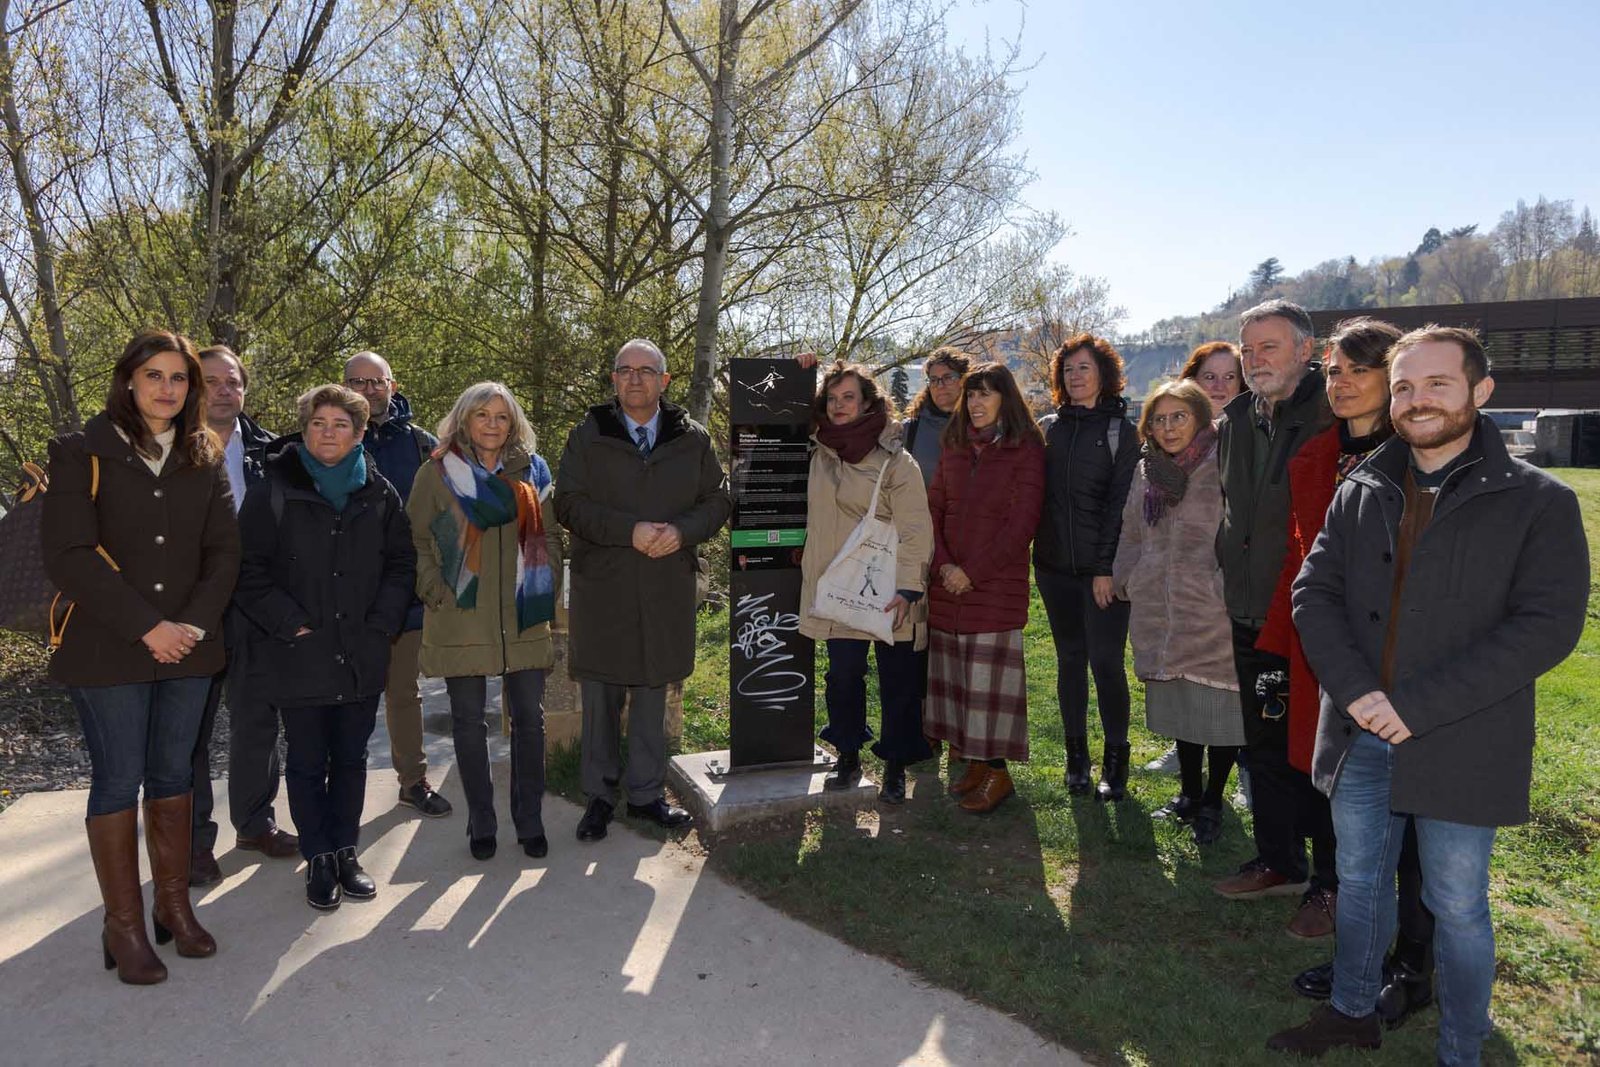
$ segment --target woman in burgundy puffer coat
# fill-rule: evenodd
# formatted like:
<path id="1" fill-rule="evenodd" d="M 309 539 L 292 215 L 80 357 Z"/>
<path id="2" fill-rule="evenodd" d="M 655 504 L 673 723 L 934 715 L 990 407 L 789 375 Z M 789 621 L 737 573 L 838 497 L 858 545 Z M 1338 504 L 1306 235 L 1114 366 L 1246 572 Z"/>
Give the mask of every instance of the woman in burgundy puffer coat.
<path id="1" fill-rule="evenodd" d="M 936 539 L 929 583 L 930 673 L 924 725 L 928 737 L 946 740 L 968 760 L 965 775 L 950 788 L 966 810 L 981 814 L 992 810 L 1014 791 L 1005 761 L 1028 759 L 1027 707 L 1022 638 L 1030 597 L 1029 550 L 1045 493 L 1043 439 L 1008 368 L 997 362 L 974 367 L 964 379 L 961 397 L 945 433 L 945 445 L 928 497 Z"/>

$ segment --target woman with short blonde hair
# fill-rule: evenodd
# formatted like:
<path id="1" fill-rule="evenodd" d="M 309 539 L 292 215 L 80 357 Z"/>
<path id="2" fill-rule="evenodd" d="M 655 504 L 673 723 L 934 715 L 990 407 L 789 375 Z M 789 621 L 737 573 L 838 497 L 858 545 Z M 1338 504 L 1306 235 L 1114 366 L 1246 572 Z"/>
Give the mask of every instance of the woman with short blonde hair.
<path id="1" fill-rule="evenodd" d="M 325 384 L 308 390 L 298 397 L 296 403 L 299 427 L 302 434 L 306 432 L 317 410 L 326 406 L 339 409 L 349 416 L 358 439 L 363 435 L 370 417 L 369 403 L 360 393 L 339 384 Z"/>

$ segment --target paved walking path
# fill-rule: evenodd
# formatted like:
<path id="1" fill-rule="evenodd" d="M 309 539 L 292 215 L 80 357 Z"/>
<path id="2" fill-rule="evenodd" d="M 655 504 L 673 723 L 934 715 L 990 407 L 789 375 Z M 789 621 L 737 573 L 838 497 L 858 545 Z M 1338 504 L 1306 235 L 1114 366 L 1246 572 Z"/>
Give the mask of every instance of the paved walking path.
<path id="1" fill-rule="evenodd" d="M 433 768 L 434 782 L 458 807 L 447 820 L 425 820 L 394 804 L 393 774 L 375 770 L 369 777 L 362 843 L 363 861 L 380 886 L 379 898 L 320 915 L 306 906 L 296 864 L 229 850 L 218 855 L 226 881 L 195 893 L 197 914 L 222 944 L 217 958 L 194 961 L 160 948 L 171 977 L 158 987 L 125 987 L 100 965 L 99 901 L 82 827 L 84 791 L 29 795 L 0 816 L 0 1063 L 459 1064 L 1079 1064 L 1083 1061 L 996 1011 L 982 1008 L 792 920 L 707 872 L 689 851 L 633 833 L 620 820 L 605 841 L 590 845 L 573 839 L 579 808 L 555 797 L 545 800 L 551 856 L 535 862 L 521 854 L 502 810 L 501 852 L 486 864 L 472 860 L 466 848 L 464 806 L 451 767 Z M 226 788 L 218 788 L 218 822 L 226 829 Z"/>

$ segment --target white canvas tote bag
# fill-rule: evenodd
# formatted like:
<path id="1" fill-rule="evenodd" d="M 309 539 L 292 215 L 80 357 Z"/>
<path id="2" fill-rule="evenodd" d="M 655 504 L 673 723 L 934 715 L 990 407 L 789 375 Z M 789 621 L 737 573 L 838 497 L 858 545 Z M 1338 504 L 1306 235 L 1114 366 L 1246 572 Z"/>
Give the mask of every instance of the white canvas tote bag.
<path id="1" fill-rule="evenodd" d="M 885 642 L 893 643 L 893 613 L 885 610 L 896 594 L 898 534 L 893 523 L 876 518 L 881 485 L 892 456 L 881 468 L 865 515 L 846 539 L 839 552 L 818 580 L 812 612 L 814 616 L 843 624 Z"/>

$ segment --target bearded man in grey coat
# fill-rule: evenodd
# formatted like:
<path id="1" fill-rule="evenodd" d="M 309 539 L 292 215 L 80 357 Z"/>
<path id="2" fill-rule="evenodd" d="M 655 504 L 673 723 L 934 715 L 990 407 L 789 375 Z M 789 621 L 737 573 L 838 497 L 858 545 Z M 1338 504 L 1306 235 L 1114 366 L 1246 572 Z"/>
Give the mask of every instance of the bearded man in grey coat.
<path id="1" fill-rule="evenodd" d="M 1576 495 L 1554 477 L 1508 455 L 1493 421 L 1478 412 L 1494 390 L 1483 343 L 1470 329 L 1430 326 L 1404 335 L 1388 352 L 1393 438 L 1378 448 L 1341 485 L 1292 591 L 1293 618 L 1324 694 L 1312 770 L 1315 784 L 1330 796 L 1338 846 L 1339 897 L 1332 997 L 1307 1023 L 1273 1036 L 1268 1047 L 1314 1057 L 1338 1047 L 1377 1048 L 1383 1035 L 1375 1009 L 1384 955 L 1396 926 L 1395 873 L 1407 816 L 1414 818 L 1421 863 L 1423 900 L 1434 917 L 1440 1020 L 1436 1050 L 1440 1064 L 1477 1064 L 1491 1025 L 1488 1011 L 1496 962 L 1488 894 L 1490 854 L 1497 828 L 1527 821 L 1535 732 L 1535 680 L 1570 654 L 1584 627 L 1589 583 L 1588 549 Z"/>

